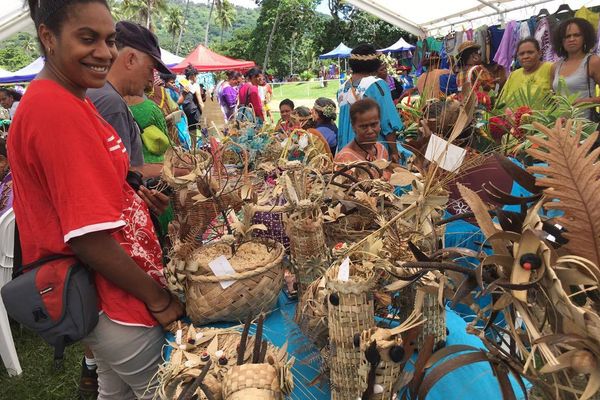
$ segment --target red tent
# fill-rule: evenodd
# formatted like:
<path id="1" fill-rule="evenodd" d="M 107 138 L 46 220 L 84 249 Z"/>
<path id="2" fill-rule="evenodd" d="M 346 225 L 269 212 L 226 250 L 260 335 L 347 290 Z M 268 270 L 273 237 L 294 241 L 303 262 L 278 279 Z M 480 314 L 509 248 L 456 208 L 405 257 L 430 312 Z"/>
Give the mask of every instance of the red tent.
<path id="1" fill-rule="evenodd" d="M 214 52 L 202 45 L 198 45 L 193 51 L 178 64 L 170 69 L 176 73 L 182 73 L 189 64 L 193 66 L 200 72 L 205 72 L 229 70 L 246 70 L 256 66 L 253 61 L 238 60 L 227 57 Z"/>

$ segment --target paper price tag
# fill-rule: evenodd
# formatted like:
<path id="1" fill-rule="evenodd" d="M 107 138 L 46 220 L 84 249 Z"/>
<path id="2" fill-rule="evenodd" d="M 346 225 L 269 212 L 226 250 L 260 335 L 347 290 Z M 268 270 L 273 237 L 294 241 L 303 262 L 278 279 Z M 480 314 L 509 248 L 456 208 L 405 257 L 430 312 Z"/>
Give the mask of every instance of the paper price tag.
<path id="1" fill-rule="evenodd" d="M 349 280 L 350 268 L 350 260 L 347 256 L 341 264 L 339 268 L 337 279 L 340 281 L 346 282 Z"/>
<path id="2" fill-rule="evenodd" d="M 447 171 L 454 172 L 460 167 L 464 160 L 466 153 L 465 149 L 449 143 L 438 136 L 432 134 L 431 136 L 426 150 L 425 157 L 429 161 L 437 163 L 440 167 Z"/>
<path id="3" fill-rule="evenodd" d="M 209 267 L 216 277 L 217 276 L 232 275 L 236 273 L 236 272 L 231 265 L 228 260 L 225 256 L 222 255 L 209 262 Z M 230 281 L 221 281 L 219 282 L 222 288 L 225 289 L 234 284 L 236 282 L 232 280 Z"/>

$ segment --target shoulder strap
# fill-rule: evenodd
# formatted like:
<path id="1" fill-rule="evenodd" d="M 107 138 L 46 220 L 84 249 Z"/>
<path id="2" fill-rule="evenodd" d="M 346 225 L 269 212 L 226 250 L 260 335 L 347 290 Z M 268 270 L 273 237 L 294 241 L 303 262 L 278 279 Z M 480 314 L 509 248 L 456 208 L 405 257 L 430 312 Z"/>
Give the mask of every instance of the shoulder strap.
<path id="1" fill-rule="evenodd" d="M 590 86 L 589 61 L 591 57 L 589 54 L 586 58 L 586 78 L 588 93 L 588 97 L 592 97 Z"/>
<path id="2" fill-rule="evenodd" d="M 44 264 L 51 261 L 67 258 L 74 257 L 73 255 L 56 254 L 41 258 L 29 264 L 25 265 L 22 264 L 22 250 L 20 242 L 20 237 L 17 222 L 15 218 L 14 241 L 13 252 L 14 256 L 13 263 L 13 270 L 12 277 L 13 279 L 21 275 L 25 269 L 30 269 L 35 268 Z"/>
<path id="3" fill-rule="evenodd" d="M 382 88 L 379 84 L 379 81 L 376 81 L 374 82 L 377 87 L 379 91 L 381 96 L 384 96 L 385 93 Z"/>

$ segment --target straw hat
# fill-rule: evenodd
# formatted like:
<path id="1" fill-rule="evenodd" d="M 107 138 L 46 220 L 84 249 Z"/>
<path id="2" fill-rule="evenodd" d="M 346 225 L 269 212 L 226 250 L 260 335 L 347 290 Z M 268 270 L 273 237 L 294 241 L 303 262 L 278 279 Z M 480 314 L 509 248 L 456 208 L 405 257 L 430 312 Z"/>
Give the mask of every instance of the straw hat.
<path id="1" fill-rule="evenodd" d="M 476 43 L 477 42 L 471 40 L 467 40 L 460 44 L 457 51 L 457 58 L 460 58 L 462 53 L 466 50 L 472 48 L 479 49 L 482 47 Z"/>

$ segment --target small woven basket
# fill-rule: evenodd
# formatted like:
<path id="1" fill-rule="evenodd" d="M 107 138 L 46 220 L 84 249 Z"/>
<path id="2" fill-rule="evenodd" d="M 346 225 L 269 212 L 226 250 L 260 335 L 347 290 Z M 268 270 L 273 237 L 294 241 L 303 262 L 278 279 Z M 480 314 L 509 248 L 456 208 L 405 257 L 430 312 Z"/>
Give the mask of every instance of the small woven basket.
<path id="1" fill-rule="evenodd" d="M 297 305 L 295 316 L 295 321 L 303 333 L 320 349 L 327 345 L 328 339 L 327 309 L 328 305 L 325 287 L 325 278 L 322 278 L 310 284 L 302 294 Z"/>
<path id="2" fill-rule="evenodd" d="M 274 367 L 269 364 L 245 364 L 231 367 L 226 373 L 223 380 L 222 391 L 224 400 L 278 400 L 282 398 L 280 389 L 278 373 Z"/>
<path id="3" fill-rule="evenodd" d="M 447 336 L 446 325 L 446 315 L 445 308 L 439 304 L 437 294 L 429 291 L 418 288 L 414 285 L 410 285 L 402 290 L 400 294 L 400 305 L 399 320 L 404 321 L 416 308 L 420 308 L 419 312 L 422 314 L 425 321 L 417 338 L 417 344 L 416 348 L 420 349 L 423 345 L 426 337 L 430 335 L 434 335 L 434 342 L 435 346 L 444 345 Z"/>
<path id="4" fill-rule="evenodd" d="M 180 222 L 180 228 L 178 235 L 180 240 L 185 241 L 188 239 L 188 234 L 192 231 L 196 232 L 201 235 L 206 229 L 212 220 L 217 216 L 218 210 L 216 203 L 211 199 L 201 202 L 197 202 L 192 198 L 199 194 L 195 184 L 191 184 L 189 188 L 175 189 L 171 198 L 175 219 Z"/>
<path id="5" fill-rule="evenodd" d="M 263 311 L 270 311 L 275 304 L 279 293 L 283 285 L 284 272 L 282 262 L 285 251 L 282 245 L 271 241 L 267 242 L 251 241 L 238 246 L 236 253 L 232 254 L 231 246 L 222 242 L 218 242 L 199 248 L 188 258 L 186 268 L 187 272 L 185 289 L 186 295 L 186 310 L 188 315 L 195 324 L 202 324 L 218 321 L 243 321 L 249 316 L 254 317 Z M 222 255 L 226 256 L 237 273 L 231 275 L 215 276 L 207 263 Z M 235 282 L 224 290 L 220 282 L 233 281 Z"/>
<path id="6" fill-rule="evenodd" d="M 326 240 L 327 246 L 332 247 L 339 243 L 349 243 L 347 244 L 358 242 L 373 232 L 376 228 L 372 227 L 375 220 L 373 214 L 360 211 L 342 217 L 335 221 L 324 223 L 323 227 Z"/>
<path id="7" fill-rule="evenodd" d="M 354 336 L 374 326 L 374 304 L 371 290 L 375 281 L 375 275 L 372 270 L 364 268 L 360 265 L 351 265 L 349 281 L 338 281 L 339 263 L 335 263 L 326 273 L 328 298 L 328 318 L 330 353 L 330 377 L 333 400 L 345 400 L 357 398 L 360 394 L 359 375 L 358 371 L 361 363 L 360 349 L 354 346 Z"/>
<path id="8" fill-rule="evenodd" d="M 375 386 L 380 386 L 379 391 L 376 390 L 368 399 L 375 400 L 390 400 L 395 393 L 395 386 L 403 370 L 402 363 L 391 361 L 389 350 L 394 346 L 402 346 L 402 339 L 398 336 L 386 338 L 388 340 L 377 340 L 377 349 L 380 356 L 380 361 L 375 370 Z M 363 332 L 361 336 L 361 342 L 360 346 L 361 354 L 361 363 L 359 371 L 359 381 L 361 394 L 367 389 L 368 383 L 368 376 L 371 366 L 366 357 L 366 351 L 372 341 L 378 336 L 378 332 L 384 332 L 386 329 L 376 328 L 372 328 Z"/>
<path id="9" fill-rule="evenodd" d="M 313 210 L 305 211 L 293 212 L 284 220 L 287 234 L 290 240 L 290 249 L 291 261 L 297 272 L 298 281 L 300 285 L 299 289 L 301 293 L 313 282 L 321 278 L 324 274 L 329 265 L 328 249 L 325 241 L 325 237 L 323 229 L 323 217 L 320 209 L 314 208 Z"/>

